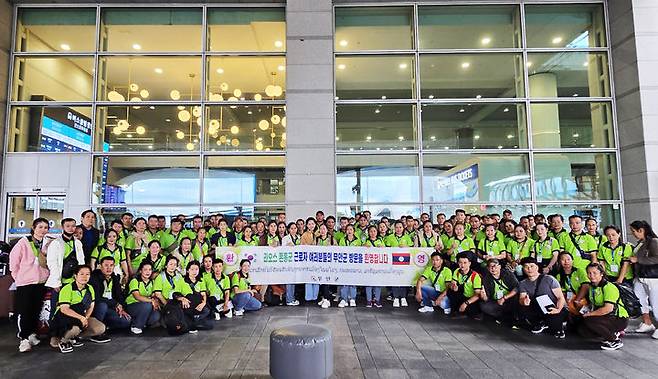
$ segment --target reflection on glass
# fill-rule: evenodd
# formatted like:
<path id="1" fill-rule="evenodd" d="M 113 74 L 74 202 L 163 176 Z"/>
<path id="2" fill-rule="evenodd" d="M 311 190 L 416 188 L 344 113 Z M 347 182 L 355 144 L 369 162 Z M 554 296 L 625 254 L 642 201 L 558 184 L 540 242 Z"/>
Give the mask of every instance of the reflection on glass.
<path id="1" fill-rule="evenodd" d="M 12 93 L 12 100 L 19 101 L 89 101 L 92 97 L 92 86 L 93 58 L 73 57 L 16 57 L 14 71 L 14 87 Z"/>
<path id="2" fill-rule="evenodd" d="M 543 5 L 525 5 L 527 47 L 533 48 L 573 48 L 606 47 L 605 21 L 602 4 L 583 4 L 571 5 L 567 4 Z"/>
<path id="3" fill-rule="evenodd" d="M 584 220 L 588 218 L 594 218 L 599 226 L 599 233 L 602 233 L 602 229 L 606 226 L 611 225 L 615 225 L 624 231 L 624 226 L 621 222 L 621 214 L 620 205 L 616 204 L 599 204 L 595 205 L 589 204 L 575 204 L 553 205 L 543 205 L 539 204 L 537 207 L 537 212 L 545 215 L 560 214 L 564 215 L 565 219 L 570 215 L 580 215 Z"/>
<path id="4" fill-rule="evenodd" d="M 12 107 L 9 116 L 9 126 L 15 132 L 7 134 L 9 138 L 7 151 L 14 152 L 86 152 L 91 151 L 91 107 L 70 107 L 58 106 L 48 107 L 32 106 L 30 107 Z"/>
<path id="5" fill-rule="evenodd" d="M 383 50 L 401 50 L 413 48 L 413 36 L 412 31 L 413 7 L 369 7 L 347 8 L 335 8 L 335 51 Z"/>
<path id="6" fill-rule="evenodd" d="M 127 106 L 98 107 L 96 124 L 98 132 L 96 140 L 96 151 L 199 151 L 199 134 L 202 121 L 202 112 L 200 106 Z"/>
<path id="7" fill-rule="evenodd" d="M 212 105 L 206 107 L 206 138 L 205 145 L 207 150 L 214 151 L 262 151 L 283 150 L 286 146 L 286 129 L 287 121 L 284 105 L 273 105 L 269 106 L 261 105 L 236 105 L 226 106 Z"/>
<path id="8" fill-rule="evenodd" d="M 102 231 L 106 230 L 110 227 L 113 220 L 120 219 L 123 212 L 129 212 L 133 214 L 135 219 L 141 217 L 147 219 L 151 215 L 164 216 L 166 228 L 170 226 L 170 221 L 179 215 L 185 216 L 187 223 L 186 227 L 191 227 L 191 220 L 195 215 L 199 214 L 199 207 L 175 205 L 177 206 L 151 206 L 147 207 L 131 206 L 127 206 L 107 208 L 93 208 L 97 215 L 97 225 Z"/>
<path id="9" fill-rule="evenodd" d="M 532 214 L 532 207 L 528 205 L 507 204 L 501 205 L 481 205 L 459 204 L 437 204 L 433 205 L 425 205 L 423 211 L 429 214 L 431 219 L 435 224 L 437 219 L 436 216 L 440 213 L 446 214 L 448 218 L 452 215 L 454 215 L 457 209 L 461 209 L 465 210 L 466 214 L 487 215 L 495 214 L 502 215 L 503 211 L 510 210 L 514 219 L 518 221 L 520 217 Z"/>
<path id="10" fill-rule="evenodd" d="M 506 202 L 530 200 L 529 165 L 527 155 L 523 154 L 478 154 L 425 154 L 423 158 L 423 180 L 424 202 Z"/>
<path id="11" fill-rule="evenodd" d="M 229 8 L 209 8 L 207 17 L 209 40 L 209 51 L 244 51 L 277 52 L 285 51 L 286 35 L 285 8 Z"/>
<path id="12" fill-rule="evenodd" d="M 354 156 L 348 156 L 338 155 L 337 160 L 337 203 L 381 203 L 385 204 L 390 203 L 419 202 L 419 188 L 418 165 L 416 156 L 376 155 L 366 156 L 362 155 Z"/>
<path id="13" fill-rule="evenodd" d="M 66 52 L 70 51 L 77 52 L 95 51 L 96 12 L 94 8 L 71 9 L 61 8 L 36 9 L 24 8 L 19 8 L 17 20 L 16 51 L 25 52 Z"/>
<path id="14" fill-rule="evenodd" d="M 259 101 L 264 99 L 277 100 L 285 99 L 286 81 L 286 62 L 285 57 L 214 57 L 209 59 L 209 70 L 207 74 L 208 88 L 207 98 L 211 101 L 228 101 L 251 100 Z"/>
<path id="15" fill-rule="evenodd" d="M 522 57 L 518 54 L 488 54 L 442 54 L 422 55 L 420 59 L 421 81 L 421 97 L 426 98 L 509 98 L 524 97 L 523 82 Z"/>
<path id="16" fill-rule="evenodd" d="M 479 6 L 470 5 L 466 6 L 425 6 L 419 7 L 419 43 L 421 49 L 478 48 L 512 48 L 521 46 L 519 6 L 513 5 L 491 6 Z"/>
<path id="17" fill-rule="evenodd" d="M 373 220 L 381 220 L 381 218 L 386 217 L 392 220 L 400 219 L 402 216 L 411 215 L 417 217 L 420 213 L 420 209 L 417 204 L 368 204 L 337 204 L 336 218 L 346 217 L 350 218 L 355 217 L 356 214 L 367 210 L 371 212 L 371 216 Z"/>
<path id="18" fill-rule="evenodd" d="M 589 153 L 555 154 L 534 154 L 536 199 L 541 200 L 603 200 L 618 199 L 617 166 L 614 154 L 604 153 Z"/>
<path id="19" fill-rule="evenodd" d="M 607 53 L 563 52 L 561 53 L 534 53 L 528 54 L 529 91 L 531 97 L 610 97 Z"/>
<path id="20" fill-rule="evenodd" d="M 204 209 L 204 213 L 209 214 L 222 214 L 231 222 L 238 216 L 245 218 L 251 222 L 255 222 L 260 218 L 264 218 L 268 220 L 274 219 L 279 213 L 285 213 L 285 205 L 241 205 L 211 205 Z"/>
<path id="21" fill-rule="evenodd" d="M 137 102 L 153 100 L 160 101 L 169 100 L 180 101 L 200 100 L 201 82 L 201 62 L 200 58 L 174 57 L 101 57 L 99 61 L 99 82 L 98 99 L 104 101 L 126 101 Z"/>
<path id="22" fill-rule="evenodd" d="M 340 99 L 402 99 L 415 98 L 414 81 L 414 59 L 410 56 L 363 56 L 359 57 L 336 57 L 336 96 Z"/>
<path id="23" fill-rule="evenodd" d="M 285 156 L 211 156 L 206 158 L 204 170 L 204 203 L 222 204 L 284 203 L 285 199 Z"/>
<path id="24" fill-rule="evenodd" d="M 337 105 L 336 110 L 336 145 L 338 150 L 399 150 L 414 149 L 416 145 L 415 105 L 392 104 L 388 105 L 382 104 L 372 105 Z"/>
<path id="25" fill-rule="evenodd" d="M 576 148 L 585 147 L 598 147 L 605 148 L 614 147 L 614 135 L 612 121 L 611 104 L 602 102 L 594 103 L 568 102 L 570 103 L 535 103 L 531 105 L 533 136 L 533 147 L 539 148 L 572 147 Z"/>
<path id="26" fill-rule="evenodd" d="M 178 156 L 174 157 L 166 156 L 159 157 L 158 156 L 120 156 L 98 157 L 94 158 L 93 177 L 93 203 L 114 204 L 199 204 L 199 187 L 200 183 L 199 158 L 195 156 Z"/>
<path id="27" fill-rule="evenodd" d="M 527 133 L 525 119 L 525 106 L 521 104 L 479 103 L 466 104 L 423 105 L 422 111 L 423 127 L 423 147 L 429 149 L 466 149 L 489 148 L 527 148 Z"/>
<path id="28" fill-rule="evenodd" d="M 105 8 L 101 16 L 101 50 L 116 52 L 141 52 L 146 51 L 151 52 L 186 51 L 202 51 L 202 10 L 195 8 Z"/>

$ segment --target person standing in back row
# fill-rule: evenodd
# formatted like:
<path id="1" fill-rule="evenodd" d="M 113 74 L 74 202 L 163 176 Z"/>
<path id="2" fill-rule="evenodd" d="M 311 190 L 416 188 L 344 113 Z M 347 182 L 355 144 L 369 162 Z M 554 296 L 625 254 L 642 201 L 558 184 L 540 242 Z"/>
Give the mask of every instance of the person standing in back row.
<path id="1" fill-rule="evenodd" d="M 642 308 L 642 322 L 636 332 L 641 333 L 649 333 L 653 332 L 652 337 L 658 340 L 658 331 L 652 323 L 652 321 L 648 311 L 652 311 L 654 319 L 658 319 L 658 239 L 651 226 L 645 221 L 635 221 L 630 224 L 631 232 L 638 241 L 638 243 L 634 250 L 634 256 L 630 257 L 630 262 L 635 265 L 634 291 L 640 301 Z"/>

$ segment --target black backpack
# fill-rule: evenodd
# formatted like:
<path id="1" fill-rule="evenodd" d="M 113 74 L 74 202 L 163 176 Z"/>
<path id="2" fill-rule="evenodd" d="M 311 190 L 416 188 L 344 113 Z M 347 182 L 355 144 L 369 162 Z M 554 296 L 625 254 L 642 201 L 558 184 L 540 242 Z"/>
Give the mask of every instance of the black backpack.
<path id="1" fill-rule="evenodd" d="M 616 283 L 612 283 L 619 289 L 620 300 L 627 311 L 630 318 L 636 318 L 642 315 L 641 306 L 640 302 L 638 298 L 635 294 L 632 288 L 628 285 L 614 282 Z"/>
<path id="2" fill-rule="evenodd" d="M 174 300 L 170 300 L 164 308 L 163 313 L 163 317 L 165 325 L 169 334 L 173 336 L 176 335 L 180 335 L 189 332 L 189 321 L 182 308 L 180 302 Z"/>

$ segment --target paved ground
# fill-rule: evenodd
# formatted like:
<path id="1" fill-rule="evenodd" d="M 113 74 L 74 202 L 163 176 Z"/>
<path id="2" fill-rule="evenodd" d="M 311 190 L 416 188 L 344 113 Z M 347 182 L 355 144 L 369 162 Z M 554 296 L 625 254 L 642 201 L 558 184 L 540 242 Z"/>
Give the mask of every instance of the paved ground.
<path id="1" fill-rule="evenodd" d="M 572 378 L 658 378 L 658 342 L 645 335 L 628 335 L 625 340 L 626 345 L 621 351 L 607 352 L 599 350 L 598 346 L 571 335 L 561 341 L 547 335 L 536 336 L 524 331 L 513 331 L 491 323 L 449 319 L 441 314 L 419 314 L 414 307 L 396 310 L 386 307 L 382 309 L 352 308 L 323 310 L 313 306 L 289 307 L 268 307 L 239 319 L 221 320 L 213 331 L 179 337 L 167 337 L 163 330 L 152 330 L 140 337 L 113 335 L 113 341 L 105 345 L 88 344 L 71 354 L 63 355 L 46 346 L 40 346 L 28 354 L 18 354 L 13 328 L 7 324 L 0 326 L 0 378 L 66 378 L 70 377 L 113 378 L 207 378 L 234 377 L 257 378 L 269 377 L 269 334 L 274 328 L 290 324 L 307 323 L 323 325 L 332 330 L 334 340 L 335 378 L 462 378 L 529 377 L 546 379 L 559 377 Z"/>

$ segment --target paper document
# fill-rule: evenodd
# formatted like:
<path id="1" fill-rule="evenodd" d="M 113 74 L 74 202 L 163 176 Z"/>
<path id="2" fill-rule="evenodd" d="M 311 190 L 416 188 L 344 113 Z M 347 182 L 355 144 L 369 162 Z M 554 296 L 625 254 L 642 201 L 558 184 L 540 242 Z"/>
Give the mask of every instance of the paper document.
<path id="1" fill-rule="evenodd" d="M 536 298 L 536 302 L 537 301 L 543 313 L 546 314 L 550 311 L 549 310 L 548 308 L 555 307 L 555 305 L 548 295 L 542 295 L 537 297 Z"/>

